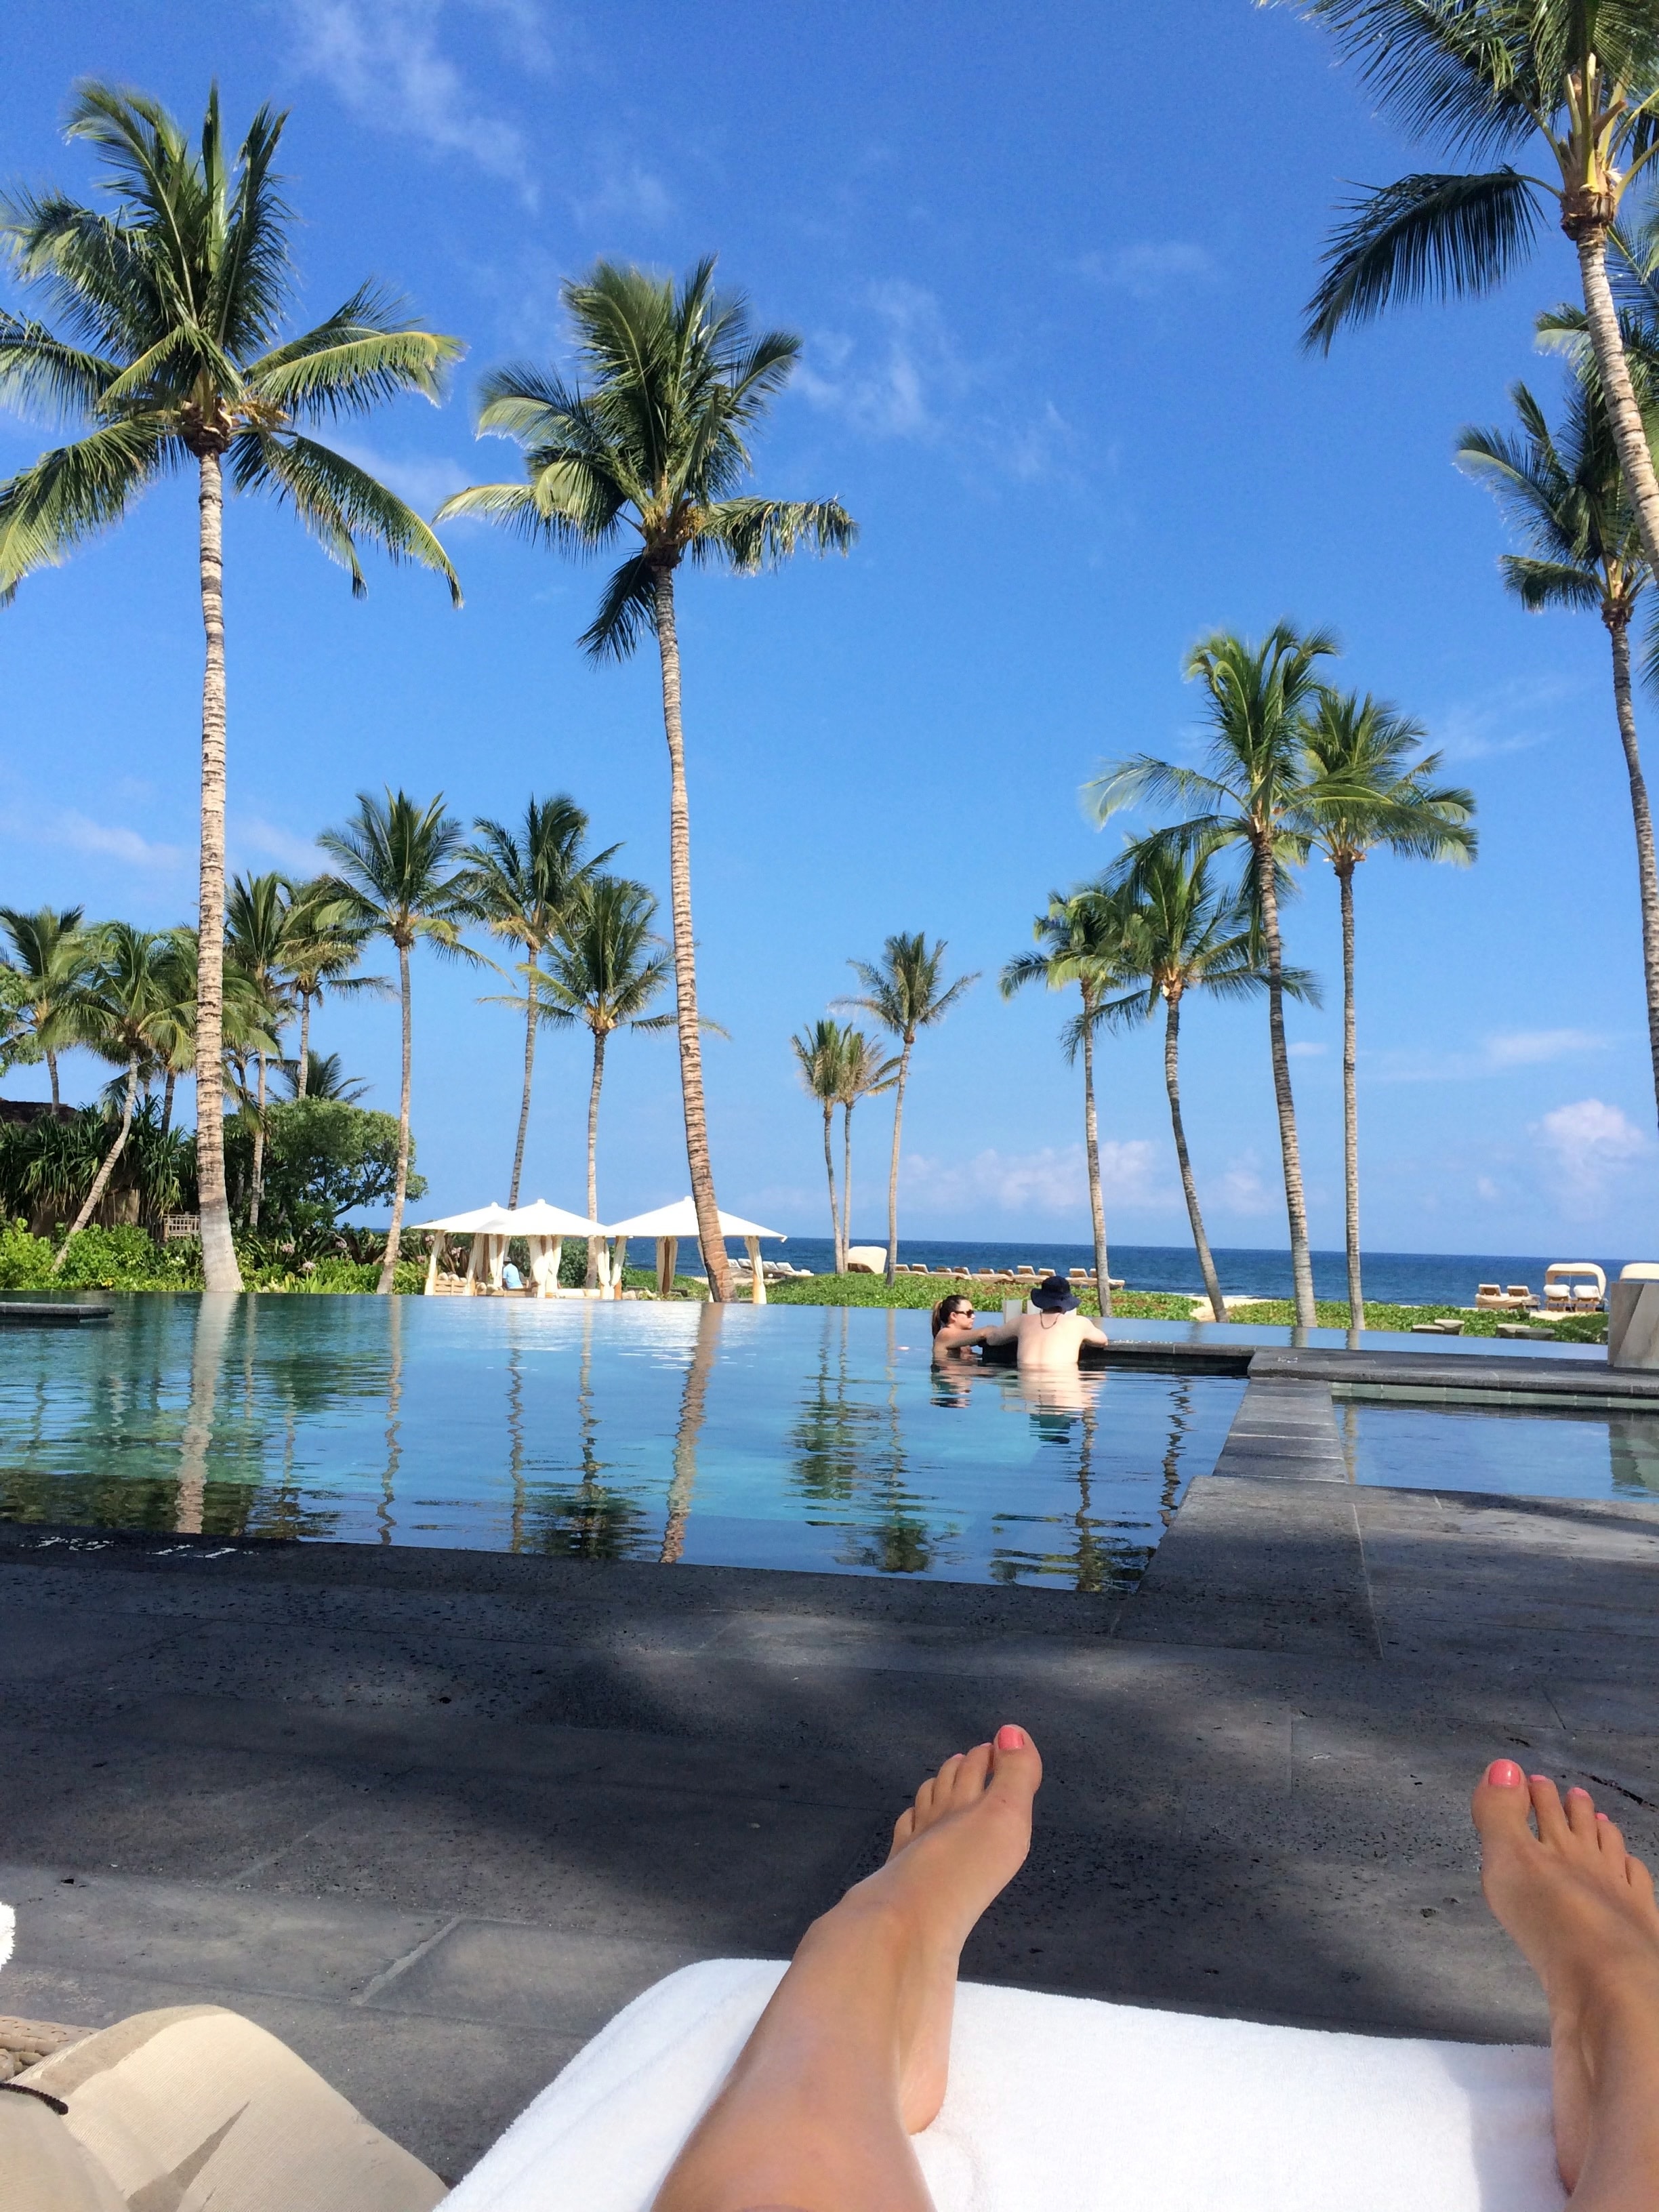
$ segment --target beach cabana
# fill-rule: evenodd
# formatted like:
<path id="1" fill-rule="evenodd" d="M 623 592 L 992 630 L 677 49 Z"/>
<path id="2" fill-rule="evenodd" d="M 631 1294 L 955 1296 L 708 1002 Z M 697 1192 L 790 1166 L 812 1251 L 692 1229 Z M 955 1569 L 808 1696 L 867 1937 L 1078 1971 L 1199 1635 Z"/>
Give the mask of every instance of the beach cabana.
<path id="1" fill-rule="evenodd" d="M 531 1280 L 528 1294 L 545 1298 L 557 1295 L 562 1243 L 566 1237 L 586 1238 L 606 1234 L 603 1225 L 539 1200 L 513 1210 L 495 1204 L 418 1226 L 431 1240 L 426 1290 L 432 1293 L 441 1283 L 438 1264 L 441 1240 L 447 1236 L 465 1237 L 471 1240 L 468 1264 L 458 1287 L 461 1295 L 475 1295 L 485 1291 L 501 1291 L 508 1242 L 518 1237 L 528 1244 Z"/>
<path id="2" fill-rule="evenodd" d="M 699 1235 L 694 1200 L 690 1198 L 611 1225 L 609 1233 L 617 1240 L 615 1263 L 616 1278 L 620 1280 L 626 1244 L 630 1237 L 654 1240 L 659 1297 L 666 1297 L 672 1289 L 679 1242 L 695 1242 Z M 753 1304 L 766 1304 L 763 1272 L 758 1249 L 761 1238 L 784 1241 L 785 1232 L 775 1231 L 720 1210 L 718 1216 L 722 1237 L 743 1239 L 750 1263 Z"/>

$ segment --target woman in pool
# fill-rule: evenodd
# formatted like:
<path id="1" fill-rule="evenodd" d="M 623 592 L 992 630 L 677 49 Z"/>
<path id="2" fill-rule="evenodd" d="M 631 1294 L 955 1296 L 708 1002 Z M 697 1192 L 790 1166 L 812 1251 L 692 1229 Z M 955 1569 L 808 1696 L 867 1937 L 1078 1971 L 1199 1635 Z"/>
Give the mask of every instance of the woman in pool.
<path id="1" fill-rule="evenodd" d="M 939 1301 L 932 1313 L 933 1359 L 937 1364 L 954 1356 L 961 1356 L 988 1341 L 994 1333 L 990 1328 L 975 1328 L 975 1310 L 970 1297 L 954 1292 Z"/>

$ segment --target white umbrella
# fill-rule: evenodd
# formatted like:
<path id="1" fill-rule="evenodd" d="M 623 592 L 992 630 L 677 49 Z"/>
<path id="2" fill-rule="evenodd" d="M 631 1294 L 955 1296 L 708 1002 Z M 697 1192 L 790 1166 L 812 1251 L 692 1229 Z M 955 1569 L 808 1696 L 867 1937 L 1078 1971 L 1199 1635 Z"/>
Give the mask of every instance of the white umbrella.
<path id="1" fill-rule="evenodd" d="M 694 1200 L 690 1197 L 611 1225 L 610 1233 L 618 1240 L 617 1274 L 627 1239 L 631 1236 L 651 1237 L 656 1243 L 659 1296 L 666 1296 L 672 1285 L 678 1240 L 697 1238 L 698 1227 Z M 719 1209 L 718 1218 L 721 1236 L 744 1239 L 751 1267 L 751 1301 L 757 1304 L 766 1303 L 763 1273 L 757 1246 L 761 1238 L 784 1240 L 786 1233 L 771 1230 Z"/>

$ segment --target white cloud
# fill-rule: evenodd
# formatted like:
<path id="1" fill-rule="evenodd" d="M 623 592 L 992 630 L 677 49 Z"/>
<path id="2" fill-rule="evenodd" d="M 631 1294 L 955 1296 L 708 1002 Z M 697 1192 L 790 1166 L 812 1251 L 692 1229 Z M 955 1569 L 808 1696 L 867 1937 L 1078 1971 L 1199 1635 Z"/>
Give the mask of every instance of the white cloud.
<path id="1" fill-rule="evenodd" d="M 843 332 L 816 336 L 795 376 L 796 387 L 814 404 L 840 414 L 855 428 L 872 436 L 932 439 L 942 431 L 941 407 L 964 397 L 975 380 L 951 337 L 935 294 L 901 279 L 871 285 L 865 301 L 875 319 L 877 335 L 862 343 Z"/>
<path id="2" fill-rule="evenodd" d="M 577 218 L 589 228 L 624 222 L 657 228 L 672 218 L 677 206 L 663 179 L 635 161 L 622 161 L 609 167 L 592 192 L 572 202 Z"/>
<path id="3" fill-rule="evenodd" d="M 336 441 L 338 450 L 427 517 L 447 498 L 474 480 L 459 464 L 445 456 L 419 456 L 389 454 L 357 442 Z"/>
<path id="4" fill-rule="evenodd" d="M 10 814 L 4 823 L 8 833 L 26 842 L 63 846 L 79 852 L 112 859 L 130 866 L 151 870 L 172 870 L 186 859 L 183 848 L 149 840 L 126 825 L 101 823 L 75 810 L 50 810 L 39 815 Z"/>
<path id="5" fill-rule="evenodd" d="M 1593 1033 L 1571 1028 L 1495 1033 L 1482 1041 L 1486 1066 L 1495 1071 L 1519 1066 L 1539 1065 L 1603 1049 L 1607 1040 Z"/>
<path id="6" fill-rule="evenodd" d="M 238 857 L 249 854 L 276 863 L 279 867 L 297 876 L 312 876 L 320 872 L 324 859 L 313 841 L 304 839 L 259 817 L 240 817 L 231 833 L 230 842 Z"/>
<path id="7" fill-rule="evenodd" d="M 1571 705 L 1582 694 L 1583 685 L 1569 679 L 1534 677 L 1504 684 L 1481 699 L 1455 702 L 1429 718 L 1433 743 L 1451 764 L 1504 757 L 1550 742 L 1562 732 L 1562 723 L 1553 710 Z"/>
<path id="8" fill-rule="evenodd" d="M 539 16 L 520 0 L 461 0 L 459 10 L 447 0 L 288 0 L 289 11 L 300 37 L 300 64 L 324 80 L 348 108 L 377 128 L 409 133 L 434 153 L 461 155 L 487 172 L 515 185 L 529 204 L 534 201 L 525 137 L 520 128 L 485 107 L 470 87 L 460 68 L 443 52 L 441 35 L 446 12 L 489 15 L 503 27 L 521 65 L 534 65 L 539 52 Z"/>
<path id="9" fill-rule="evenodd" d="M 1324 1056 L 1329 1048 L 1323 1042 L 1303 1040 L 1288 1042 L 1286 1048 L 1288 1056 L 1295 1058 L 1312 1059 Z"/>
<path id="10" fill-rule="evenodd" d="M 1503 1194 L 1498 1183 L 1490 1176 L 1482 1175 L 1476 1177 L 1474 1188 L 1476 1194 L 1483 1200 L 1492 1202 L 1498 1200 Z"/>
<path id="11" fill-rule="evenodd" d="M 1138 301 L 1147 301 L 1176 289 L 1214 281 L 1220 272 L 1211 253 L 1194 242 L 1177 240 L 1146 240 L 1129 244 L 1111 253 L 1091 252 L 1082 256 L 1075 264 L 1080 275 L 1109 289 L 1123 291 Z"/>
<path id="12" fill-rule="evenodd" d="M 1651 1150 L 1652 1139 L 1617 1107 L 1593 1097 L 1553 1109 L 1535 1125 L 1534 1133 L 1551 1165 L 1559 1196 L 1568 1211 L 1595 1211 L 1609 1194 L 1608 1187 L 1626 1169 Z"/>
<path id="13" fill-rule="evenodd" d="M 1216 1184 L 1216 1211 L 1225 1213 L 1256 1215 L 1271 1212 L 1281 1200 L 1281 1194 L 1264 1182 L 1256 1155 L 1249 1152 L 1230 1162 Z M 1200 1185 L 1200 1203 L 1208 1196 L 1205 1188 Z"/>
<path id="14" fill-rule="evenodd" d="M 951 1162 L 908 1153 L 902 1162 L 906 1201 L 937 1209 L 989 1206 L 1035 1217 L 1087 1213 L 1088 1196 L 1085 1157 L 1081 1145 L 1011 1155 L 989 1147 L 969 1159 Z M 1158 1186 L 1154 1166 L 1158 1149 L 1148 1140 L 1105 1141 L 1100 1146 L 1102 1183 L 1109 1201 L 1117 1206 L 1152 1206 L 1166 1202 L 1168 1193 Z"/>
<path id="15" fill-rule="evenodd" d="M 1498 1075 L 1519 1067 L 1547 1065 L 1562 1060 L 1579 1059 L 1607 1049 L 1610 1040 L 1601 1034 L 1570 1028 L 1489 1033 L 1473 1050 L 1429 1052 L 1417 1050 L 1376 1054 L 1368 1070 L 1373 1080 L 1397 1083 L 1474 1080 Z"/>

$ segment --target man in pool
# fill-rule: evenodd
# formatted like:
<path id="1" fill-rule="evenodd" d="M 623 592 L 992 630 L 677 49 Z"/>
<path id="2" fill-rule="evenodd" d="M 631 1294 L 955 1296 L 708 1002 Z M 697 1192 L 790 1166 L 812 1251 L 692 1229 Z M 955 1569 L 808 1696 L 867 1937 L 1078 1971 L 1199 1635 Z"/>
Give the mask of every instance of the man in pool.
<path id="1" fill-rule="evenodd" d="M 929 2212 L 932 2201 L 908 2139 L 933 2121 L 945 2098 L 957 1966 L 967 1934 L 1025 1859 L 1042 1761 L 1024 1729 L 1005 1724 L 994 1741 L 949 1758 L 897 1819 L 889 1861 L 814 1923 L 714 2103 L 694 2130 L 653 2201 L 655 2212 Z M 1572 2212 L 1652 2212 L 1659 2203 L 1659 1912 L 1651 1877 L 1583 1789 L 1570 1789 L 1564 1802 L 1552 1781 L 1497 1759 L 1473 1792 L 1486 1900 L 1542 1982 L 1551 2013 L 1556 2155 Z"/>
<path id="2" fill-rule="evenodd" d="M 1079 1312 L 1076 1297 L 1066 1279 L 1051 1273 L 1030 1295 L 1030 1310 L 1013 1323 L 986 1331 L 980 1340 L 989 1346 L 1013 1341 L 1017 1346 L 1017 1364 L 1023 1373 L 1076 1370 L 1080 1346 L 1086 1342 L 1105 1343 L 1109 1340 L 1098 1324 Z"/>

